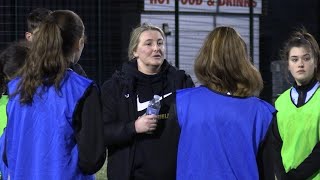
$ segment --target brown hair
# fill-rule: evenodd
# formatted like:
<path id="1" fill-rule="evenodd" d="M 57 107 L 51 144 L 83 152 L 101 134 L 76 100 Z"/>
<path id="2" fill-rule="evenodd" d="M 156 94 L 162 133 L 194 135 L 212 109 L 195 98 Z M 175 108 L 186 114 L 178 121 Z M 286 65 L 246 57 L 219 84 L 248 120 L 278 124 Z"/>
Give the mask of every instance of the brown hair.
<path id="1" fill-rule="evenodd" d="M 59 10 L 52 12 L 44 22 L 40 24 L 39 29 L 34 35 L 34 39 L 31 45 L 30 53 L 23 68 L 22 67 L 21 80 L 16 93 L 20 93 L 20 103 L 31 103 L 36 90 L 40 86 L 49 87 L 54 85 L 57 91 L 60 89 L 60 85 L 67 69 L 71 63 L 75 49 L 75 46 L 84 33 L 84 26 L 80 17 L 72 11 L 66 10 Z"/>
<path id="2" fill-rule="evenodd" d="M 52 12 L 51 10 L 44 8 L 37 8 L 33 10 L 27 15 L 27 31 L 33 33 L 34 30 L 39 27 L 39 26 Z"/>
<path id="3" fill-rule="evenodd" d="M 1 68 L 0 75 L 0 97 L 6 90 L 6 86 L 7 82 L 17 76 L 22 66 L 24 65 L 27 54 L 29 52 L 29 48 L 25 42 L 13 42 L 5 49 L 1 52 L 0 57 L 0 70 Z"/>
<path id="4" fill-rule="evenodd" d="M 285 61 L 288 61 L 289 59 L 289 54 L 290 50 L 294 47 L 302 47 L 311 52 L 315 61 L 316 68 L 314 72 L 314 79 L 320 80 L 320 72 L 318 67 L 320 66 L 320 53 L 319 46 L 317 42 L 313 36 L 309 33 L 308 33 L 306 29 L 302 27 L 302 28 L 299 29 L 293 32 L 289 38 L 286 42 L 280 54 L 282 59 Z"/>
<path id="5" fill-rule="evenodd" d="M 128 56 L 129 60 L 131 60 L 135 58 L 134 56 L 134 52 L 135 52 L 139 43 L 139 39 L 142 33 L 145 31 L 151 30 L 160 32 L 160 33 L 163 38 L 165 37 L 164 33 L 161 28 L 158 27 L 150 24 L 144 23 L 143 24 L 137 27 L 131 32 L 129 45 L 128 50 Z"/>
<path id="6" fill-rule="evenodd" d="M 263 83 L 261 75 L 255 67 L 251 63 L 246 50 L 246 45 L 244 41 L 238 33 L 233 28 L 222 26 L 223 27 L 218 27 L 209 33 L 196 59 L 194 67 L 196 76 L 200 82 L 204 85 L 219 92 L 225 93 L 229 92 L 236 96 L 246 97 L 247 96 L 258 95 L 263 87 Z"/>

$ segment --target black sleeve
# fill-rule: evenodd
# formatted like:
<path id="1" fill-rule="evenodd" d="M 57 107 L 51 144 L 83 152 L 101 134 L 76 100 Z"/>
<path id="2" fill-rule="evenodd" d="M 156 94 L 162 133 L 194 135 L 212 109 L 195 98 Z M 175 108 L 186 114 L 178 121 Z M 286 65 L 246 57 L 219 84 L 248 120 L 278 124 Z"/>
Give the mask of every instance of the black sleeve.
<path id="1" fill-rule="evenodd" d="M 294 180 L 302 180 L 307 179 L 317 172 L 319 171 L 320 167 L 320 143 L 318 142 L 309 156 L 295 169 L 290 170 L 287 174 L 287 179 Z"/>
<path id="2" fill-rule="evenodd" d="M 6 146 L 7 142 L 6 144 L 7 141 L 6 136 L 5 132 L 6 133 L 5 129 L 1 137 L 2 138 L 4 138 L 2 143 L 4 144 L 2 144 L 3 148 L 2 155 L 2 159 L 4 163 L 5 166 L 8 167 L 7 157 L 6 150 Z"/>
<path id="3" fill-rule="evenodd" d="M 187 88 L 195 87 L 195 85 L 190 75 L 186 74 L 184 70 L 179 70 L 175 73 L 174 78 L 175 78 L 174 82 L 174 86 L 176 90 L 180 89 Z"/>
<path id="4" fill-rule="evenodd" d="M 83 69 L 80 64 L 76 63 L 74 64 L 72 64 L 70 68 L 75 72 L 80 75 L 84 77 L 87 77 L 87 75 Z"/>
<path id="5" fill-rule="evenodd" d="M 190 75 L 185 75 L 187 76 L 186 79 L 186 86 L 184 87 L 188 88 L 195 87 L 195 85 Z"/>
<path id="6" fill-rule="evenodd" d="M 99 170 L 103 166 L 106 156 L 106 149 L 104 144 L 103 135 L 103 125 L 102 116 L 101 103 L 99 91 L 95 85 L 90 86 L 84 96 L 79 102 L 75 111 L 73 124 L 75 129 L 75 137 L 78 145 L 79 157 L 79 161 L 78 163 L 79 167 L 84 174 L 93 174 Z"/>
<path id="7" fill-rule="evenodd" d="M 103 84 L 102 89 L 102 97 L 103 111 L 104 129 L 104 133 L 105 145 L 109 148 L 113 146 L 125 146 L 133 142 L 134 138 L 136 134 L 135 128 L 134 121 L 130 121 L 125 119 L 120 119 L 118 112 L 126 113 L 129 114 L 129 112 L 124 112 L 121 108 L 116 105 L 120 102 L 120 97 L 119 93 L 121 93 L 116 84 L 113 80 L 109 80 Z M 129 104 L 123 104 L 126 106 Z"/>
<path id="8" fill-rule="evenodd" d="M 277 179 L 278 180 L 285 180 L 285 167 L 284 169 L 281 153 L 281 151 L 283 143 L 278 127 L 278 125 L 276 116 L 275 114 L 272 125 L 271 141 L 274 154 L 273 153 L 274 169 L 275 175 Z"/>
<path id="9" fill-rule="evenodd" d="M 282 163 L 281 152 L 282 144 L 282 140 L 280 136 L 277 124 L 276 114 L 273 118 L 266 135 L 264 141 L 260 144 L 257 156 L 257 161 L 259 170 L 260 178 L 260 179 L 271 180 L 276 179 L 280 180 L 284 180 L 285 178 L 285 171 Z"/>
<path id="10" fill-rule="evenodd" d="M 179 124 L 178 122 L 178 118 L 176 110 L 176 92 L 173 93 L 174 99 L 170 106 L 168 120 L 172 120 L 177 121 L 178 125 Z"/>
<path id="11" fill-rule="evenodd" d="M 320 143 L 317 143 L 312 152 L 296 169 L 293 169 L 286 173 L 282 162 L 281 151 L 282 146 L 282 142 L 280 134 L 278 129 L 276 116 L 274 116 L 272 123 L 268 131 L 265 141 L 261 145 L 261 150 L 258 155 L 261 160 L 258 164 L 263 167 L 259 167 L 260 175 L 264 179 L 268 180 L 269 179 L 275 179 L 269 174 L 276 176 L 278 180 L 302 180 L 307 179 L 315 173 L 319 171 L 320 167 L 319 163 L 320 159 Z"/>

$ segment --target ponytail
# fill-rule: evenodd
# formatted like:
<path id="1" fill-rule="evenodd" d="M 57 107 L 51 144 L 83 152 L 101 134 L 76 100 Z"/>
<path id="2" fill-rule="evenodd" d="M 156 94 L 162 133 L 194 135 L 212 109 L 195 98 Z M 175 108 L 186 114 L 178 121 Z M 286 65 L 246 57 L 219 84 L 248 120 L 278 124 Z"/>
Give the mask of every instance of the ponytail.
<path id="1" fill-rule="evenodd" d="M 34 35 L 33 41 L 32 41 L 30 53 L 26 60 L 26 64 L 22 70 L 22 77 L 19 85 L 18 90 L 20 94 L 20 103 L 32 103 L 33 96 L 35 93 L 38 87 L 42 85 L 48 87 L 53 85 L 57 91 L 60 89 L 60 83 L 64 76 L 64 74 L 71 61 L 69 58 L 64 57 L 63 51 L 62 49 L 63 45 L 63 41 L 61 33 L 61 29 L 54 18 L 50 14 L 47 19 L 39 26 L 39 29 Z"/>

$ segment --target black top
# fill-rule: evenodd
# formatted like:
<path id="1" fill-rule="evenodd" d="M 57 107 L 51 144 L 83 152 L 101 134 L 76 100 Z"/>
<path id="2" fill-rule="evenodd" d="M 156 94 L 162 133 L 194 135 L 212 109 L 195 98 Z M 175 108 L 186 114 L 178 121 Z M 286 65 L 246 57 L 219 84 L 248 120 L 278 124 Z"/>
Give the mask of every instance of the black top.
<path id="1" fill-rule="evenodd" d="M 300 107 L 306 103 L 307 93 L 314 87 L 317 82 L 314 78 L 311 82 L 307 84 L 302 86 L 298 86 L 296 83 L 293 85 L 296 90 L 297 90 L 298 96 L 297 107 Z"/>
<path id="2" fill-rule="evenodd" d="M 103 137 L 102 106 L 100 96 L 100 92 L 96 86 L 92 86 L 87 89 L 85 95 L 81 99 L 78 104 L 75 111 L 73 120 L 73 124 L 75 131 L 75 137 L 77 142 L 78 148 L 78 153 L 79 159 L 78 164 L 83 173 L 88 174 L 93 174 L 99 170 L 103 166 L 106 156 L 106 150 Z"/>
<path id="3" fill-rule="evenodd" d="M 160 179 L 172 180 L 175 179 L 177 146 L 180 131 L 177 121 L 168 119 L 168 114 L 171 104 L 174 99 L 174 92 L 178 89 L 189 87 L 193 87 L 194 85 L 190 77 L 184 71 L 176 69 L 166 61 L 162 64 L 160 72 L 155 75 L 145 75 L 137 70 L 137 64 L 136 59 L 123 64 L 122 70 L 115 73 L 111 79 L 102 85 L 103 112 L 105 140 L 108 150 L 108 171 L 107 175 L 109 180 L 125 180 L 134 179 L 138 180 L 151 179 L 155 180 Z M 142 103 L 151 100 L 154 94 L 162 95 L 160 114 L 157 128 L 153 134 L 136 134 L 134 123 L 137 118 L 145 113 L 145 109 L 138 108 L 138 103 Z"/>

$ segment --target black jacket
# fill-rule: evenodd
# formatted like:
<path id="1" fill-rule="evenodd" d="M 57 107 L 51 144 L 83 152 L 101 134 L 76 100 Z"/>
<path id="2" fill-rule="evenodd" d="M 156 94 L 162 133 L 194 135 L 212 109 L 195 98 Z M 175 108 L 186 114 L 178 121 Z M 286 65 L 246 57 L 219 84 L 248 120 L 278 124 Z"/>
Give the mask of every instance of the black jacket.
<path id="1" fill-rule="evenodd" d="M 177 122 L 173 120 L 169 121 L 164 116 L 165 120 L 161 120 L 162 125 L 158 126 L 154 135 L 136 134 L 134 123 L 141 113 L 137 109 L 137 94 L 144 95 L 151 92 L 140 92 L 144 89 L 137 90 L 140 82 L 149 78 L 137 71 L 136 60 L 123 63 L 122 71 L 114 73 L 111 79 L 104 83 L 102 87 L 103 118 L 104 120 L 104 136 L 106 145 L 108 149 L 108 180 L 126 180 L 133 179 L 137 166 L 141 152 L 136 148 L 152 148 L 146 154 L 154 153 L 154 157 L 145 158 L 141 165 L 144 169 L 141 170 L 148 176 L 144 179 L 175 179 L 177 145 L 180 131 Z M 176 69 L 165 61 L 162 65 L 161 70 L 154 79 L 160 78 L 161 84 L 161 88 L 156 88 L 154 92 L 162 96 L 178 89 L 194 86 L 190 76 L 186 75 L 184 71 Z M 170 106 L 174 99 L 174 95 L 171 95 L 161 101 L 161 107 L 160 114 L 169 112 Z"/>

